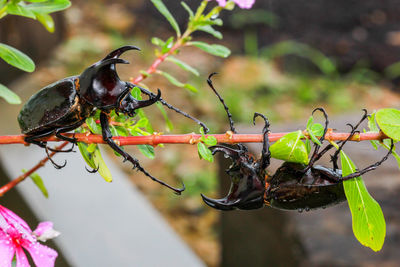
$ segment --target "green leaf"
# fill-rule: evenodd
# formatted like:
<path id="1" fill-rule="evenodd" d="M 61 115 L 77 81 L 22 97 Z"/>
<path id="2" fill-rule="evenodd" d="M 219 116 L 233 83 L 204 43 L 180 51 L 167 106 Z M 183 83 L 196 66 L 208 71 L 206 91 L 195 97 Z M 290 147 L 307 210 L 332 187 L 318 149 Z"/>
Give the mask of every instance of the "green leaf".
<path id="1" fill-rule="evenodd" d="M 204 143 L 200 142 L 196 145 L 198 146 L 198 151 L 199 157 L 204 159 L 210 162 L 213 162 L 213 157 L 212 153 Z"/>
<path id="2" fill-rule="evenodd" d="M 272 145 L 270 146 L 270 150 L 272 157 L 286 161 L 300 163 L 304 164 L 308 164 L 309 159 L 308 158 L 307 148 L 305 144 L 301 139 L 303 135 L 301 131 L 298 131 L 289 133 L 285 135 Z"/>
<path id="3" fill-rule="evenodd" d="M 87 121 L 85 121 L 88 127 L 91 131 L 92 133 L 97 134 L 102 134 L 102 130 L 100 125 L 98 123 L 97 124 L 95 119 L 94 117 L 90 117 L 85 120 Z"/>
<path id="4" fill-rule="evenodd" d="M 172 56 L 170 56 L 166 58 L 166 60 L 174 63 L 178 66 L 184 70 L 188 71 L 192 73 L 197 76 L 199 76 L 199 72 L 197 70 L 186 63 Z"/>
<path id="5" fill-rule="evenodd" d="M 156 37 L 153 37 L 151 40 L 152 44 L 156 45 L 157 46 L 163 47 L 165 44 L 165 42 L 160 39 Z"/>
<path id="6" fill-rule="evenodd" d="M 4 98 L 9 104 L 20 104 L 21 102 L 21 100 L 17 94 L 16 94 L 12 91 L 6 87 L 4 85 L 0 84 L 0 97 Z"/>
<path id="7" fill-rule="evenodd" d="M 26 8 L 33 12 L 42 14 L 46 14 L 63 10 L 71 6 L 71 2 L 68 0 L 48 0 L 50 1 L 38 2 L 27 5 Z"/>
<path id="8" fill-rule="evenodd" d="M 216 44 L 212 44 L 212 45 L 202 42 L 198 41 L 192 41 L 194 42 L 190 42 L 190 44 L 199 48 L 206 52 L 216 56 L 223 57 L 225 58 L 229 56 L 231 52 L 227 47 L 220 45 Z"/>
<path id="9" fill-rule="evenodd" d="M 36 15 L 37 19 L 46 29 L 48 31 L 51 33 L 53 33 L 55 29 L 55 26 L 54 21 L 50 15 L 42 13 L 44 14 L 37 13 Z"/>
<path id="10" fill-rule="evenodd" d="M 131 91 L 131 95 L 136 99 L 138 100 L 142 100 L 141 91 L 138 87 L 135 86 Z"/>
<path id="11" fill-rule="evenodd" d="M 20 51 L 12 47 L 5 44 L 0 43 L 0 57 L 9 64 L 24 71 L 31 72 L 33 72 L 35 68 L 35 65 L 33 61 L 26 55 Z"/>
<path id="12" fill-rule="evenodd" d="M 205 26 L 201 26 L 197 27 L 198 30 L 203 31 L 210 34 L 216 38 L 221 39 L 223 39 L 223 37 L 222 33 L 216 30 L 210 25 L 203 25 Z"/>
<path id="13" fill-rule="evenodd" d="M 372 113 L 368 118 L 368 126 L 371 132 L 379 132 L 379 128 L 376 123 L 375 118 L 376 113 Z M 379 143 L 380 142 L 376 140 L 372 140 L 370 141 L 372 145 L 375 149 L 375 150 L 378 149 Z"/>
<path id="14" fill-rule="evenodd" d="M 98 167 L 98 172 L 103 178 L 106 182 L 111 182 L 112 180 L 112 176 L 110 172 L 101 155 L 100 149 L 99 148 L 97 144 L 93 144 L 89 145 L 85 143 L 78 142 L 78 147 L 82 156 L 87 164 L 93 169 L 97 169 Z M 93 151 L 94 152 L 89 152 L 89 151 Z"/>
<path id="15" fill-rule="evenodd" d="M 376 121 L 378 125 L 382 131 L 384 133 L 389 137 L 399 142 L 400 138 L 400 110 L 395 109 L 391 108 L 387 108 L 385 109 L 381 109 L 376 112 Z"/>
<path id="16" fill-rule="evenodd" d="M 320 141 L 317 137 L 318 136 L 322 136 L 324 131 L 324 127 L 320 124 L 318 123 L 316 124 L 312 124 L 310 128 L 307 128 L 307 131 L 309 135 L 311 140 L 315 143 L 321 146 L 322 145 Z"/>
<path id="17" fill-rule="evenodd" d="M 148 158 L 153 159 L 155 158 L 155 154 L 154 149 L 151 145 L 139 145 L 137 146 L 141 153 L 147 157 Z"/>
<path id="18" fill-rule="evenodd" d="M 30 177 L 34 183 L 39 189 L 41 191 L 45 198 L 48 198 L 49 196 L 47 188 L 46 188 L 42 179 L 37 173 L 32 173 L 30 176 Z M 22 170 L 24 174 L 26 171 L 26 170 Z"/>
<path id="19" fill-rule="evenodd" d="M 174 38 L 172 37 L 170 37 L 164 44 L 162 47 L 161 53 L 165 54 L 165 53 L 169 52 L 169 51 L 172 47 L 173 46 Z"/>
<path id="20" fill-rule="evenodd" d="M 194 16 L 194 14 L 190 7 L 183 1 L 181 1 L 181 4 L 185 9 L 188 13 L 191 20 Z"/>
<path id="21" fill-rule="evenodd" d="M 151 1 L 158 10 L 169 22 L 178 35 L 176 36 L 181 36 L 181 32 L 180 31 L 179 26 L 173 16 L 161 0 L 151 0 Z"/>
<path id="22" fill-rule="evenodd" d="M 371 196 L 368 192 L 361 177 L 357 177 L 343 182 L 345 192 L 352 215 L 352 223 L 354 235 L 362 245 L 369 247 L 374 251 L 380 251 L 383 245 L 386 233 L 386 223 L 381 209 L 379 205 Z M 352 173 L 356 172 L 356 167 L 349 157 L 341 150 L 340 155 L 342 167 L 342 175 L 346 176 Z"/>
<path id="23" fill-rule="evenodd" d="M 217 139 L 213 136 L 207 136 L 209 137 L 205 138 L 204 143 L 208 146 L 213 146 L 217 144 Z"/>
<path id="24" fill-rule="evenodd" d="M 178 87 L 184 88 L 188 89 L 188 90 L 193 92 L 197 92 L 197 89 L 193 86 L 189 84 L 185 84 L 179 81 L 174 77 L 171 74 L 158 70 L 157 73 L 163 76 L 172 84 Z"/>
<path id="25" fill-rule="evenodd" d="M 17 15 L 26 17 L 34 19 L 36 19 L 35 13 L 26 8 L 27 7 L 20 4 L 11 2 L 7 5 L 7 13 L 13 15 Z"/>

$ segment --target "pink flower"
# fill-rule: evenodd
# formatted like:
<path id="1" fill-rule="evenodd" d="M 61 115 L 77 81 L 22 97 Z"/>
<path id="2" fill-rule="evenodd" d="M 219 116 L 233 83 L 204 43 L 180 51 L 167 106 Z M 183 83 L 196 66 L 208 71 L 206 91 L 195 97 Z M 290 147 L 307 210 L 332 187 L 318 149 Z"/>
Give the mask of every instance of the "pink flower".
<path id="1" fill-rule="evenodd" d="M 255 0 L 233 0 L 240 8 L 245 9 L 250 9 L 253 5 L 255 2 Z M 215 0 L 218 2 L 219 6 L 225 7 L 226 3 L 226 0 Z"/>
<path id="2" fill-rule="evenodd" d="M 56 236 L 58 232 L 52 230 L 52 222 L 44 222 L 39 224 L 37 229 L 33 232 L 29 227 L 28 224 L 14 213 L 6 208 L 0 205 L 0 266 L 11 267 L 14 256 L 16 254 L 16 267 L 21 267 L 30 266 L 24 251 L 23 248 L 29 252 L 36 266 L 43 267 L 54 266 L 56 258 L 58 255 L 56 251 L 39 243 L 37 240 L 41 240 L 42 236 Z"/>

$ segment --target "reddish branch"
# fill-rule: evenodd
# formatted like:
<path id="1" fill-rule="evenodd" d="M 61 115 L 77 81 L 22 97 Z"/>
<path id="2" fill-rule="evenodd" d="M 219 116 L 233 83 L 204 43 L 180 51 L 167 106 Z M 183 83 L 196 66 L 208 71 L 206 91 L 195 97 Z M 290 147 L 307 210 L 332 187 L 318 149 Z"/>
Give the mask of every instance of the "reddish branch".
<path id="1" fill-rule="evenodd" d="M 118 136 L 112 137 L 120 146 L 146 144 L 150 145 L 167 144 L 196 144 L 202 136 L 198 134 L 166 135 L 156 134 L 145 136 L 127 136 L 129 137 Z M 253 143 L 262 142 L 263 137 L 262 134 L 233 134 L 229 132 L 223 134 L 210 134 L 210 136 L 214 136 L 219 143 Z M 349 140 L 353 141 L 380 140 L 388 138 L 385 134 L 372 132 L 356 134 Z M 87 134 L 77 134 L 74 135 L 79 142 L 90 143 L 105 143 L 103 140 L 101 135 Z M 27 144 L 24 140 L 24 135 L 12 135 L 8 136 L 0 136 L 0 144 Z M 329 130 L 325 136 L 325 140 L 338 141 L 345 140 L 349 135 L 349 133 L 335 133 Z M 272 142 L 276 141 L 287 133 L 269 133 L 269 140 Z M 42 139 L 44 141 L 62 141 L 54 136 Z M 72 137 L 74 134 L 66 134 L 64 135 Z"/>
<path id="2" fill-rule="evenodd" d="M 28 171 L 24 173 L 18 177 L 0 188 L 0 197 L 4 195 L 7 192 L 18 184 L 23 181 L 37 170 L 43 166 L 45 165 L 45 163 L 50 159 L 46 157 L 46 158 L 43 159 L 32 168 Z M 66 146 L 69 142 L 65 142 L 55 148 L 58 150 L 60 150 Z M 49 156 L 51 157 L 55 155 L 57 153 L 55 152 L 51 152 Z"/>

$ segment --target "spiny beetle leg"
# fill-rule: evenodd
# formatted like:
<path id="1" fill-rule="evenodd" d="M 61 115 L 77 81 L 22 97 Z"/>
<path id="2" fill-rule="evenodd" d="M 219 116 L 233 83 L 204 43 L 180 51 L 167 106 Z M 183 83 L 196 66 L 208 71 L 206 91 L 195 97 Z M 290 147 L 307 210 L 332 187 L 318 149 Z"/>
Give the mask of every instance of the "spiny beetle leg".
<path id="1" fill-rule="evenodd" d="M 136 168 L 154 181 L 159 183 L 171 189 L 177 194 L 181 194 L 181 192 L 185 190 L 185 186 L 183 184 L 183 188 L 175 188 L 162 181 L 159 180 L 151 175 L 142 167 L 141 166 L 136 158 L 134 158 L 119 147 L 112 139 L 112 135 L 109 127 L 108 116 L 107 114 L 102 112 L 100 115 L 100 119 L 102 130 L 103 140 L 116 152 L 121 155 L 124 159 L 124 161 L 128 161 L 132 163 L 134 167 L 133 166 L 134 170 Z"/>
<path id="2" fill-rule="evenodd" d="M 269 122 L 267 118 L 263 114 L 255 112 L 253 118 L 253 123 L 255 126 L 255 121 L 256 117 L 262 117 L 264 120 L 265 124 L 263 130 L 263 146 L 261 160 L 261 166 L 259 166 L 263 169 L 266 169 L 270 164 L 271 152 L 270 154 L 269 147 L 269 135 L 268 137 L 270 123 Z"/>

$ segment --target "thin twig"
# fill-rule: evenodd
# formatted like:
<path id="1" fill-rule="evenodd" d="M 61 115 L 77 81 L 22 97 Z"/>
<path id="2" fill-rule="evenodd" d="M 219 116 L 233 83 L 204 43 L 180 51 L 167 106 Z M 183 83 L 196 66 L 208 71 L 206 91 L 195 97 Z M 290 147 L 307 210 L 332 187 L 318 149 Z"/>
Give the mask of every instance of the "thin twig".
<path id="1" fill-rule="evenodd" d="M 141 145 L 145 144 L 149 145 L 168 144 L 194 144 L 199 142 L 201 135 L 197 134 L 165 135 L 154 133 L 156 134 L 145 136 L 114 136 L 113 139 L 122 146 L 129 145 Z M 211 134 L 206 136 L 213 136 L 217 139 L 218 143 L 255 143 L 262 142 L 263 138 L 263 134 L 234 134 L 230 132 L 223 134 Z M 101 135 L 78 133 L 74 134 L 64 134 L 65 136 L 74 137 L 80 142 L 89 143 L 98 143 L 100 144 L 105 143 Z M 349 140 L 352 141 L 381 140 L 389 138 L 384 133 L 368 132 L 356 134 Z M 11 135 L 7 136 L 0 136 L 0 144 L 27 144 L 24 140 L 24 135 Z M 326 140 L 335 141 L 339 141 L 346 140 L 350 133 L 336 133 L 328 131 L 325 137 Z M 285 132 L 282 133 L 269 133 L 269 139 L 271 142 L 275 142 L 286 134 Z M 54 136 L 41 139 L 43 141 L 53 142 L 62 141 Z"/>
<path id="2" fill-rule="evenodd" d="M 15 179 L 11 181 L 5 185 L 1 187 L 0 188 L 0 197 L 4 195 L 7 192 L 18 184 L 23 181 L 37 170 L 45 165 L 45 163 L 50 159 L 46 157 L 47 158 L 44 158 L 32 168 Z M 55 148 L 56 150 L 60 150 L 66 146 L 69 142 L 63 142 L 63 143 Z M 53 157 L 56 153 L 57 152 L 51 152 L 48 157 Z"/>

